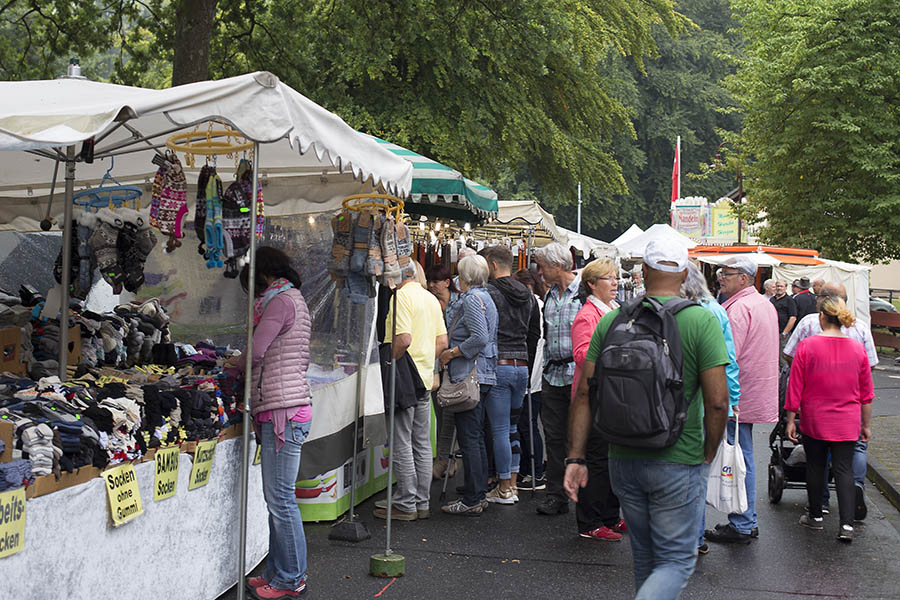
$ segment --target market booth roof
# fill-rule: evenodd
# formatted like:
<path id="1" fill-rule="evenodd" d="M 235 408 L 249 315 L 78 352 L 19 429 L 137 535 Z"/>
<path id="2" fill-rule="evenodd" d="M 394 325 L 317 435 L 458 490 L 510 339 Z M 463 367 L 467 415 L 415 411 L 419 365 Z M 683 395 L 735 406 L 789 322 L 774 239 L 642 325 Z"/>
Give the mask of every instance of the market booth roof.
<path id="1" fill-rule="evenodd" d="M 617 238 L 610 243 L 614 245 L 619 246 L 627 242 L 642 234 L 644 231 L 640 227 L 633 223 L 628 229 Z"/>
<path id="2" fill-rule="evenodd" d="M 803 265 L 811 266 L 825 264 L 823 260 L 818 258 L 818 252 L 814 250 L 769 246 L 697 246 L 689 250 L 690 256 L 712 264 L 720 264 L 735 255 L 749 255 L 758 266 L 773 266 L 782 264 Z"/>
<path id="3" fill-rule="evenodd" d="M 668 240 L 679 244 L 689 249 L 693 248 L 698 245 L 689 238 L 680 233 L 667 224 L 654 224 L 644 232 L 628 239 L 624 243 L 618 240 L 613 242 L 623 254 L 636 258 L 642 258 L 644 250 L 649 242 L 661 240 Z"/>
<path id="4" fill-rule="evenodd" d="M 452 203 L 459 204 L 480 217 L 497 216 L 498 207 L 497 194 L 490 188 L 464 177 L 459 171 L 403 147 L 378 138 L 372 137 L 380 146 L 411 163 L 413 169 L 411 198 L 413 202 L 421 204 Z M 438 214 L 437 216 L 452 216 Z"/>
<path id="5" fill-rule="evenodd" d="M 56 162 L 66 158 L 59 148 L 95 139 L 94 163 L 79 161 L 76 170 L 76 189 L 97 185 L 111 165 L 107 157 L 116 158 L 111 173 L 120 183 L 149 186 L 157 169 L 150 161 L 154 153 L 164 151 L 167 137 L 199 124 L 198 137 L 206 133 L 208 120 L 214 119 L 235 128 L 249 140 L 262 143 L 260 170 L 263 183 L 275 188 L 266 191 L 267 214 L 291 214 L 339 208 L 341 198 L 360 191 L 361 183 L 402 197 L 412 192 L 412 166 L 367 136 L 352 129 L 336 115 L 319 106 L 265 71 L 225 79 L 194 83 L 163 90 L 136 88 L 72 78 L 38 81 L 0 82 L 0 150 L 23 150 L 4 154 L 0 167 L 0 222 L 9 224 L 20 217 L 19 229 L 29 230 L 43 216 Z M 184 165 L 189 184 L 195 181 L 201 165 Z M 231 162 L 233 157 L 220 156 L 210 161 Z M 61 190 L 63 174 L 59 174 L 56 192 Z"/>

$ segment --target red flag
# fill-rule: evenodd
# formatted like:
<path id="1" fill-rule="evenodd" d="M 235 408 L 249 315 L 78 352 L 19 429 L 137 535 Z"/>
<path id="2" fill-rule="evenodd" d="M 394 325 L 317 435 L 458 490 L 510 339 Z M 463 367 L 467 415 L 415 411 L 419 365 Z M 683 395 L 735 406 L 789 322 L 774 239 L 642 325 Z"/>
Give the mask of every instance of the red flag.
<path id="1" fill-rule="evenodd" d="M 680 187 L 679 183 L 680 173 L 680 165 L 679 163 L 680 159 L 679 155 L 680 149 L 680 142 L 676 146 L 676 150 L 673 164 L 672 177 L 672 190 L 671 201 L 673 205 L 679 197 Z"/>

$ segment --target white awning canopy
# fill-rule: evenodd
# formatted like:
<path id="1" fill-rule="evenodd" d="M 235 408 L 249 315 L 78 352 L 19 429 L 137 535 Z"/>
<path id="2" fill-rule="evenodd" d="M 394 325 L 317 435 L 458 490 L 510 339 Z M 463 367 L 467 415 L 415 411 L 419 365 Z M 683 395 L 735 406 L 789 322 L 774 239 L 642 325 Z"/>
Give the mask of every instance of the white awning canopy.
<path id="1" fill-rule="evenodd" d="M 40 81 L 0 82 L 0 150 L 20 152 L 3 152 L 0 162 L 0 222 L 10 228 L 17 221 L 23 230 L 44 216 L 57 159 L 64 160 L 65 147 L 95 138 L 95 162 L 76 164 L 76 191 L 97 185 L 115 160 L 111 173 L 121 184 L 144 186 L 147 192 L 157 168 L 150 160 L 156 152 L 164 152 L 166 139 L 175 132 L 189 130 L 199 124 L 198 133 L 205 133 L 211 118 L 231 126 L 251 141 L 260 142 L 260 174 L 266 189 L 266 208 L 275 207 L 269 214 L 294 214 L 335 209 L 346 195 L 380 187 L 403 198 L 411 192 L 412 166 L 367 136 L 358 133 L 339 118 L 281 82 L 272 73 L 258 72 L 221 80 L 194 83 L 163 90 L 144 89 L 70 78 Z M 60 167 L 55 190 L 54 214 L 61 214 L 64 166 Z M 204 157 L 196 157 L 201 164 L 185 168 L 189 184 L 195 182 Z M 236 162 L 237 157 L 214 157 L 220 169 Z"/>
<path id="2" fill-rule="evenodd" d="M 654 224 L 644 232 L 624 242 L 614 243 L 623 254 L 636 258 L 642 258 L 644 250 L 649 242 L 657 240 L 669 240 L 679 244 L 688 249 L 695 247 L 697 244 L 689 238 L 678 232 L 670 226 L 666 224 Z"/>

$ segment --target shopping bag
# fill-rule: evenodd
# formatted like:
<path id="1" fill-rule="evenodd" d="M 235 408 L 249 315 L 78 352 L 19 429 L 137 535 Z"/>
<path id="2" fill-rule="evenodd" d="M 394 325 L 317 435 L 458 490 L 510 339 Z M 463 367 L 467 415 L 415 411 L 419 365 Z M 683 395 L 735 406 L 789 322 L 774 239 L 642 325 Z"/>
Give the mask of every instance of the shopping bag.
<path id="1" fill-rule="evenodd" d="M 748 502 L 745 483 L 746 475 L 746 467 L 740 445 L 738 424 L 736 421 L 734 445 L 727 442 L 727 434 L 723 436 L 715 458 L 710 467 L 706 500 L 707 504 L 724 513 L 744 513 L 748 508 Z M 752 443 L 751 439 L 744 443 Z"/>

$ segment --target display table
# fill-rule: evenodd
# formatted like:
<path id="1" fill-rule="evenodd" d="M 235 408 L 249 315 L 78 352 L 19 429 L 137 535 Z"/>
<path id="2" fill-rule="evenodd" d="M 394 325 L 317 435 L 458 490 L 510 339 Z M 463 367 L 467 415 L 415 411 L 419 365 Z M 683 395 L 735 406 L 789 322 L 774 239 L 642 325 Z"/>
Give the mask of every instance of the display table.
<path id="1" fill-rule="evenodd" d="M 216 598 L 237 582 L 241 448 L 241 438 L 222 441 L 216 447 L 211 476 L 207 486 L 188 491 L 192 456 L 180 453 L 176 496 L 155 503 L 153 499 L 155 461 L 135 465 L 145 513 L 117 528 L 113 527 L 103 478 L 95 478 L 86 483 L 27 501 L 25 550 L 2 560 L 3 598 L 38 598 L 159 600 L 166 598 Z M 247 568 L 257 565 L 266 555 L 268 547 L 267 513 L 262 491 L 260 465 L 251 465 L 248 489 Z"/>

